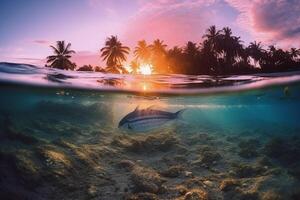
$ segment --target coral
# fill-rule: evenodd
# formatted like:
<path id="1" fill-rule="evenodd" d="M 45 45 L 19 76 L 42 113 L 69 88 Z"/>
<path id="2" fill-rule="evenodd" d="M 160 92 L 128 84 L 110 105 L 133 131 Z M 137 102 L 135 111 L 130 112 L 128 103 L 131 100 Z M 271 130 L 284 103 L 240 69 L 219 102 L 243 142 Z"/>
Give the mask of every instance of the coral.
<path id="1" fill-rule="evenodd" d="M 157 172 L 152 169 L 135 165 L 132 170 L 131 173 L 131 180 L 133 184 L 134 188 L 133 188 L 135 192 L 144 192 L 157 193 L 161 193 L 162 185 L 165 181 Z"/>
<path id="2" fill-rule="evenodd" d="M 209 180 L 205 180 L 204 182 L 203 180 L 204 185 L 208 186 L 209 187 L 213 187 L 214 185 L 214 183 L 213 182 Z"/>
<path id="3" fill-rule="evenodd" d="M 200 159 L 202 163 L 206 164 L 207 166 L 213 164 L 217 161 L 221 159 L 222 158 L 220 154 L 217 152 L 209 151 L 205 151 L 201 157 L 201 159 Z"/>
<path id="4" fill-rule="evenodd" d="M 262 194 L 262 195 L 261 199 L 264 200 L 283 200 L 283 199 L 279 193 L 277 192 L 272 191 L 274 190 L 269 190 L 265 192 Z"/>
<path id="5" fill-rule="evenodd" d="M 207 150 L 209 149 L 205 150 L 201 153 L 200 154 L 200 158 L 192 163 L 198 165 L 205 167 L 210 167 L 211 165 L 215 165 L 222 157 L 219 153 L 213 150 Z"/>
<path id="6" fill-rule="evenodd" d="M 300 156 L 300 138 L 298 137 L 291 137 L 289 138 L 274 138 L 272 139 L 265 145 L 264 150 L 265 154 L 280 161 L 281 162 L 286 165 L 288 165 L 292 164 L 296 162 Z"/>
<path id="7" fill-rule="evenodd" d="M 159 200 L 159 198 L 157 197 L 158 196 L 152 193 L 147 193 L 147 192 L 145 193 L 139 193 L 132 195 L 128 196 L 130 197 L 125 197 L 126 200 Z"/>
<path id="8" fill-rule="evenodd" d="M 272 139 L 265 145 L 264 150 L 265 154 L 270 157 L 279 161 L 282 165 L 287 167 L 289 173 L 299 179 L 300 179 L 300 164 L 299 160 L 300 154 L 300 138 L 296 136 L 288 138 L 274 138 Z"/>
<path id="9" fill-rule="evenodd" d="M 203 183 L 202 179 L 201 179 L 197 177 L 192 177 L 188 179 L 187 178 L 184 182 L 184 185 L 188 186 L 186 187 L 190 189 L 191 188 L 196 188 L 194 187 L 200 188 L 198 187 L 203 187 Z"/>
<path id="10" fill-rule="evenodd" d="M 189 191 L 185 194 L 183 199 L 186 200 L 207 200 L 209 199 L 208 196 L 207 192 L 203 191 L 205 190 L 197 189 L 193 189 Z"/>
<path id="11" fill-rule="evenodd" d="M 179 165 L 177 166 L 173 166 L 164 171 L 163 170 L 160 174 L 165 177 L 174 178 L 179 176 L 183 174 L 184 170 L 184 167 Z"/>
<path id="12" fill-rule="evenodd" d="M 234 191 L 236 192 L 236 193 L 232 199 L 235 200 L 259 200 L 259 194 L 256 192 L 250 192 L 244 191 L 240 189 L 238 189 Z"/>
<path id="13" fill-rule="evenodd" d="M 205 133 L 198 133 L 200 134 L 195 134 L 190 136 L 187 141 L 187 144 L 190 145 L 194 145 L 200 143 L 207 143 L 207 142 L 212 140 L 213 139 L 212 136 L 209 135 Z"/>
<path id="14" fill-rule="evenodd" d="M 183 195 L 185 195 L 188 191 L 189 190 L 185 187 L 181 185 L 177 185 L 175 188 L 175 190 L 178 196 Z"/>
<path id="15" fill-rule="evenodd" d="M 226 191 L 233 190 L 235 187 L 240 185 L 240 181 L 236 179 L 224 179 L 226 180 L 222 180 L 222 182 L 221 182 L 219 187 L 221 191 Z"/>
<path id="16" fill-rule="evenodd" d="M 120 168 L 124 168 L 128 170 L 132 170 L 135 165 L 136 164 L 132 161 L 128 160 L 121 160 L 118 164 L 118 165 Z"/>
<path id="17" fill-rule="evenodd" d="M 176 165 L 180 164 L 183 165 L 187 163 L 188 163 L 188 161 L 187 156 L 179 155 L 174 154 L 176 155 L 173 156 L 165 155 L 161 158 L 161 162 L 165 163 L 169 166 Z"/>
<path id="18" fill-rule="evenodd" d="M 240 149 L 238 155 L 244 158 L 253 158 L 258 156 L 258 154 L 257 150 L 260 146 L 260 142 L 256 139 L 247 139 L 249 140 L 244 140 L 239 143 L 238 145 Z"/>
<path id="19" fill-rule="evenodd" d="M 268 157 L 264 156 L 259 158 L 258 159 L 257 161 L 259 165 L 270 167 L 274 165 L 273 164 L 272 162 Z"/>
<path id="20" fill-rule="evenodd" d="M 240 163 L 239 164 L 235 164 L 233 165 L 235 176 L 239 177 L 240 178 L 244 178 L 255 177 L 261 175 L 265 170 L 263 167 L 259 166 L 254 166 L 246 164 Z"/>
<path id="21" fill-rule="evenodd" d="M 36 152 L 41 161 L 44 165 L 44 167 L 48 169 L 46 174 L 47 174 L 50 179 L 51 176 L 51 178 L 66 177 L 66 176 L 71 174 L 72 173 L 73 165 L 71 159 L 61 150 L 51 145 L 44 145 L 36 148 Z"/>
<path id="22" fill-rule="evenodd" d="M 144 137 L 137 138 L 135 139 L 127 139 L 127 143 L 123 143 L 123 146 L 129 151 L 137 153 L 141 153 L 158 152 L 166 152 L 170 150 L 175 147 L 178 143 L 178 139 L 172 134 L 155 134 L 157 135 L 152 135 Z"/>

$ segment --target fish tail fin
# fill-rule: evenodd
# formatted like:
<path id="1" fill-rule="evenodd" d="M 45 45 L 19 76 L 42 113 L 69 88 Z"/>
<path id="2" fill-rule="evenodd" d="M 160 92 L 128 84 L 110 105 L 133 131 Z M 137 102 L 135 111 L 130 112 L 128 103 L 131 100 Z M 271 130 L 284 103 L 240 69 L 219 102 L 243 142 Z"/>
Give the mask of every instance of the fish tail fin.
<path id="1" fill-rule="evenodd" d="M 183 115 L 183 112 L 187 109 L 182 109 L 176 112 L 175 113 L 176 119 L 183 120 L 182 113 Z"/>

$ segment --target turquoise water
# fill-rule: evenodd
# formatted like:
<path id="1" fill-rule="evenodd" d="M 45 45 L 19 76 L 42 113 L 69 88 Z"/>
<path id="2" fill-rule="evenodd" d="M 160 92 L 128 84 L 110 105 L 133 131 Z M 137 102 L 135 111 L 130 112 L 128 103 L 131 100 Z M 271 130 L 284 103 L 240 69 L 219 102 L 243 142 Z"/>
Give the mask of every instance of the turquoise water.
<path id="1" fill-rule="evenodd" d="M 144 76 L 134 77 L 122 75 L 107 75 L 99 73 L 67 72 L 24 65 L 0 64 L 0 100 L 0 140 L 0 196 L 6 199 L 182 199 L 188 199 L 191 194 L 206 199 L 299 199 L 300 159 L 300 77 L 298 72 L 266 75 L 220 77 L 170 75 L 166 76 L 158 75 L 152 77 Z M 135 132 L 120 130 L 117 123 L 126 115 L 138 106 L 143 109 L 154 105 L 155 109 L 173 112 L 184 109 L 183 120 L 173 122 L 149 131 L 141 131 Z"/>
<path id="2" fill-rule="evenodd" d="M 272 134 L 290 134 L 285 132 L 290 129 L 291 133 L 299 132 L 300 125 L 299 121 L 300 117 L 300 84 L 293 84 L 291 85 L 278 86 L 265 89 L 224 94 L 210 95 L 170 96 L 155 96 L 155 98 L 144 98 L 138 95 L 124 94 L 96 92 L 74 91 L 69 89 L 48 89 L 20 88 L 17 86 L 2 86 L 1 91 L 1 111 L 4 113 L 10 113 L 18 117 L 30 114 L 30 118 L 37 119 L 42 115 L 46 118 L 48 113 L 56 117 L 64 119 L 78 118 L 78 120 L 86 119 L 96 124 L 98 120 L 104 120 L 103 126 L 108 127 L 115 131 L 121 131 L 117 129 L 118 123 L 126 114 L 132 111 L 138 106 L 142 108 L 146 108 L 153 105 L 157 109 L 175 112 L 186 107 L 184 114 L 184 126 L 188 125 L 200 129 L 215 129 L 219 128 L 228 131 L 252 131 L 256 130 L 267 131 L 272 131 Z M 288 88 L 288 95 L 283 91 Z"/>

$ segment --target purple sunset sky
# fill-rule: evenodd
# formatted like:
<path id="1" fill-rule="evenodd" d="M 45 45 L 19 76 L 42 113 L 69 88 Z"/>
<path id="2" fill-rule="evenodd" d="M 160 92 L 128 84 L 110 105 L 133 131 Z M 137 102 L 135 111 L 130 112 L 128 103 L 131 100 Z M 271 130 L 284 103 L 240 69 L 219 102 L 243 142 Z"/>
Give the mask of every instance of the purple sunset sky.
<path id="1" fill-rule="evenodd" d="M 134 47 L 137 41 L 143 39 L 150 43 L 157 38 L 162 39 L 170 47 L 177 45 L 183 45 L 189 40 L 200 43 L 205 30 L 211 25 L 215 25 L 219 28 L 226 26 L 231 27 L 234 34 L 240 36 L 246 46 L 253 40 L 261 41 L 266 45 L 274 44 L 282 48 L 300 47 L 300 3 L 296 0 L 155 0 L 151 1 L 141 0 L 43 0 L 0 0 L 0 11 L 0 61 L 29 63 L 33 64 L 44 65 L 46 56 L 52 54 L 49 45 L 58 40 L 64 40 L 72 43 L 72 48 L 77 52 L 72 58 L 79 66 L 84 64 L 103 65 L 100 56 L 99 50 L 104 44 L 106 38 L 111 35 L 117 35 L 124 44 L 130 47 Z"/>

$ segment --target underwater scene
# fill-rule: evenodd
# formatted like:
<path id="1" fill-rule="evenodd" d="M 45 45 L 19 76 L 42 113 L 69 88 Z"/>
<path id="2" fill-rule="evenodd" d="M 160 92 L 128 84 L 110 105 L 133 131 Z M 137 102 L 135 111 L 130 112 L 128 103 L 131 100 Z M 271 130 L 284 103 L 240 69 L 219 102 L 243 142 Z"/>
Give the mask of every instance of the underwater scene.
<path id="1" fill-rule="evenodd" d="M 167 75 L 137 76 L 82 72 L 72 72 L 26 65 L 2 63 L 0 68 L 0 199 L 104 199 L 153 200 L 158 199 L 199 200 L 257 200 L 300 200 L 300 72 L 215 77 L 205 76 Z"/>

